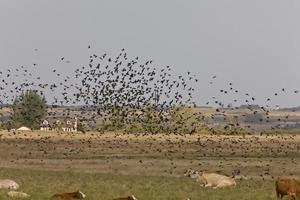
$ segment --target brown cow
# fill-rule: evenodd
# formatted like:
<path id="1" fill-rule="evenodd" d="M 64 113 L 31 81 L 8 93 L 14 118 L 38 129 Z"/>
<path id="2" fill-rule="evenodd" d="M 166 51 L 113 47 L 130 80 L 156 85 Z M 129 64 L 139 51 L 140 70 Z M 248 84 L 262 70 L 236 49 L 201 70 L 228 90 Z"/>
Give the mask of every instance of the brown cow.
<path id="1" fill-rule="evenodd" d="M 137 200 L 137 198 L 133 195 L 126 197 L 122 197 L 114 199 L 112 200 Z"/>
<path id="2" fill-rule="evenodd" d="M 70 193 L 58 193 L 53 195 L 54 198 L 57 198 L 61 200 L 72 200 L 79 199 L 83 199 L 87 196 L 85 194 L 78 190 L 78 191 Z"/>
<path id="3" fill-rule="evenodd" d="M 284 177 L 278 177 L 275 183 L 276 188 L 276 192 L 277 198 L 283 199 L 282 198 L 286 195 L 288 195 L 289 199 L 292 200 L 296 200 L 298 194 L 299 196 L 300 194 L 300 183 L 294 179 L 292 179 Z"/>

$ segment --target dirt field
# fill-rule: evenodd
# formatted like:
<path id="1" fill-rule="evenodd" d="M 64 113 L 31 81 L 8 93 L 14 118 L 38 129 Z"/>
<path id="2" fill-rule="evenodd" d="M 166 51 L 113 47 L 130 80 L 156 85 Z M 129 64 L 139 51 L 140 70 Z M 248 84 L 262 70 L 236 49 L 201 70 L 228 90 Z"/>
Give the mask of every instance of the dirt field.
<path id="1" fill-rule="evenodd" d="M 182 177 L 185 169 L 190 168 L 201 170 L 217 172 L 229 175 L 235 174 L 251 178 L 271 179 L 280 175 L 284 175 L 300 177 L 300 135 L 247 136 L 244 138 L 240 136 L 218 136 L 202 135 L 194 136 L 164 135 L 147 136 L 143 135 L 126 135 L 114 133 L 109 133 L 101 135 L 98 133 L 74 134 L 70 133 L 42 132 L 21 132 L 17 133 L 7 132 L 0 132 L 0 168 L 29 169 L 51 171 L 73 171 L 93 173 L 102 173 L 130 175 L 167 176 Z"/>

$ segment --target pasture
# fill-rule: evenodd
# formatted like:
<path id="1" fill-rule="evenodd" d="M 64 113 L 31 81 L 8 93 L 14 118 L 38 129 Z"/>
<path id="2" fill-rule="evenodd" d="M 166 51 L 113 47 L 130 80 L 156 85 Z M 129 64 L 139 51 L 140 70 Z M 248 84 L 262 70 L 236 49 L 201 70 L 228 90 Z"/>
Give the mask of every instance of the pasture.
<path id="1" fill-rule="evenodd" d="M 20 190 L 32 195 L 32 199 L 49 199 L 52 194 L 59 192 L 74 191 L 79 189 L 88 195 L 87 199 L 107 200 L 133 193 L 139 200 L 162 199 L 182 200 L 186 197 L 193 199 L 275 199 L 274 178 L 284 175 L 298 178 L 300 173 L 300 135 L 284 134 L 272 135 L 220 136 L 212 135 L 165 135 L 161 134 L 153 135 L 126 135 L 119 133 L 108 133 L 102 134 L 90 132 L 85 134 L 73 133 L 62 133 L 33 131 L 16 133 L 3 131 L 0 135 L 0 179 L 8 178 L 13 179 L 20 183 Z M 233 175 L 246 177 L 248 180 L 239 180 L 236 188 L 213 189 L 207 188 L 202 188 L 192 180 L 183 176 L 184 171 L 189 168 L 220 173 L 229 176 Z M 0 191 L 0 199 L 6 199 L 6 191 Z"/>
<path id="2" fill-rule="evenodd" d="M 219 189 L 203 188 L 189 178 L 183 177 L 179 178 L 173 177 L 151 176 L 139 175 L 141 176 L 129 175 L 120 175 L 78 172 L 55 172 L 30 170 L 0 169 L 0 177 L 14 177 L 21 185 L 20 191 L 23 191 L 32 195 L 31 200 L 48 200 L 55 192 L 72 191 L 80 189 L 87 195 L 86 199 L 93 200 L 111 200 L 116 197 L 129 195 L 133 193 L 140 200 L 183 200 L 186 196 L 194 200 L 222 200 L 226 199 L 239 200 L 254 200 L 252 199 L 267 200 L 275 199 L 274 181 L 251 180 L 245 181 L 239 181 L 237 188 L 227 188 Z M 6 196 L 7 190 L 0 190 L 0 199 L 8 199 Z"/>

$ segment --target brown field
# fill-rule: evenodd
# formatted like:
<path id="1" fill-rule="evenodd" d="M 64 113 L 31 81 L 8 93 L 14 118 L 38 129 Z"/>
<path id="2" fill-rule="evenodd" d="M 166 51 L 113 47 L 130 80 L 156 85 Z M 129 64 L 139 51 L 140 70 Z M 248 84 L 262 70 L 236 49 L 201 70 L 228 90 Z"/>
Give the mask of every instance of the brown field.
<path id="1" fill-rule="evenodd" d="M 240 171 L 240 175 L 250 178 L 256 178 L 271 179 L 280 175 L 296 176 L 300 176 L 300 134 L 296 135 L 248 136 L 223 136 L 201 135 L 188 136 L 172 135 L 164 135 L 160 134 L 152 136 L 140 135 L 126 135 L 115 133 L 100 134 L 91 132 L 86 134 L 72 133 L 40 132 L 41 131 L 29 132 L 20 132 L 14 133 L 4 131 L 0 133 L 0 168 L 29 169 L 51 171 L 75 171 L 93 173 L 101 173 L 131 175 L 164 176 L 169 176 L 182 177 L 185 169 L 190 168 L 201 170 L 219 172 L 224 174 L 231 175 L 235 171 Z"/>

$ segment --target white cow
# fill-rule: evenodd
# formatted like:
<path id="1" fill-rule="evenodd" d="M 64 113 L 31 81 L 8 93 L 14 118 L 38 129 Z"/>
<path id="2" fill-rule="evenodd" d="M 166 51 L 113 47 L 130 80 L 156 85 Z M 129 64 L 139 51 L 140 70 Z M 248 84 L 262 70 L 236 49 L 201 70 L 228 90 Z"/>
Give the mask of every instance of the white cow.
<path id="1" fill-rule="evenodd" d="M 27 194 L 26 193 L 13 191 L 12 191 L 10 191 L 7 193 L 8 197 L 13 198 L 27 198 L 31 196 Z"/>
<path id="2" fill-rule="evenodd" d="M 0 181 L 0 189 L 6 189 L 17 190 L 19 188 L 19 184 L 12 180 L 8 179 L 3 179 L 1 180 Z"/>
<path id="3" fill-rule="evenodd" d="M 207 187 L 220 188 L 230 186 L 236 186 L 236 182 L 235 179 L 230 177 L 214 173 L 210 173 L 204 172 L 201 173 L 197 171 L 190 169 L 189 169 L 185 172 L 185 176 L 192 177 L 190 178 L 196 179 L 196 182 L 198 182 L 202 185 L 201 186 Z"/>

